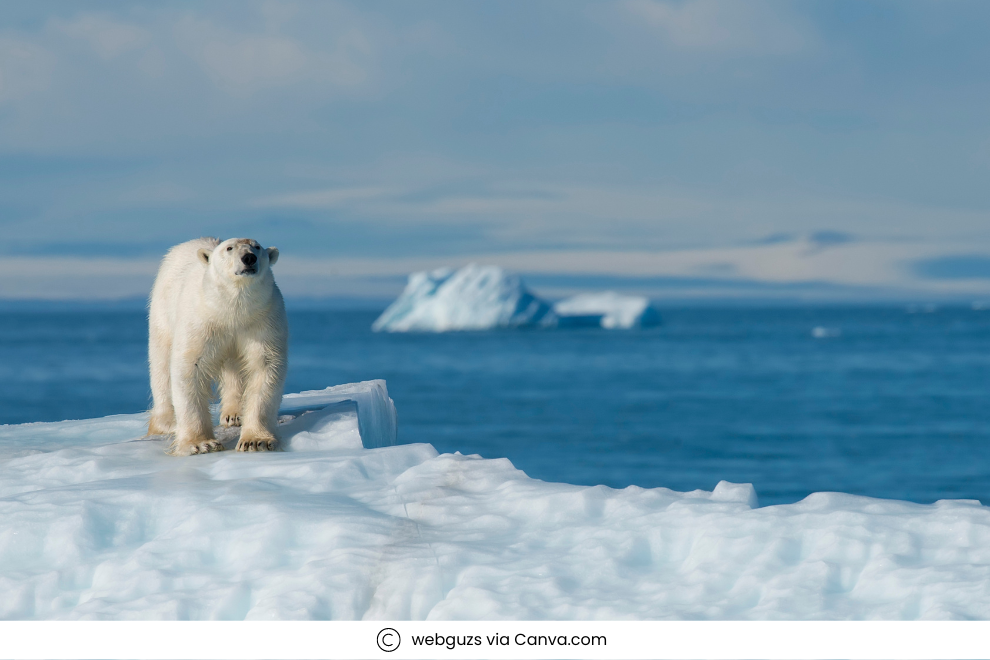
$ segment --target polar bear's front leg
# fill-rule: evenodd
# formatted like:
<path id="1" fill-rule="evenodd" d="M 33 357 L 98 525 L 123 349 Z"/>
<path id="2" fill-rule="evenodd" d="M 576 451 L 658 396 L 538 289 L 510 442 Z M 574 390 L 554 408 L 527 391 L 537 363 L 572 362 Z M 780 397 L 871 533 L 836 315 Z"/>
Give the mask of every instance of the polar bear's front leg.
<path id="1" fill-rule="evenodd" d="M 222 368 L 220 380 L 220 392 L 221 404 L 219 422 L 222 427 L 236 427 L 241 426 L 241 405 L 243 394 L 243 379 L 242 370 L 239 362 L 229 359 Z"/>
<path id="2" fill-rule="evenodd" d="M 286 374 L 285 348 L 259 342 L 252 342 L 246 346 L 244 358 L 245 370 L 245 387 L 241 407 L 242 429 L 236 451 L 271 451 L 278 448 L 277 418 Z"/>
<path id="3" fill-rule="evenodd" d="M 169 449 L 169 453 L 182 456 L 223 450 L 223 446 L 214 437 L 209 408 L 212 381 L 204 353 L 202 344 L 197 343 L 184 345 L 177 342 L 172 354 L 171 373 L 172 397 L 176 418 L 176 437 Z"/>

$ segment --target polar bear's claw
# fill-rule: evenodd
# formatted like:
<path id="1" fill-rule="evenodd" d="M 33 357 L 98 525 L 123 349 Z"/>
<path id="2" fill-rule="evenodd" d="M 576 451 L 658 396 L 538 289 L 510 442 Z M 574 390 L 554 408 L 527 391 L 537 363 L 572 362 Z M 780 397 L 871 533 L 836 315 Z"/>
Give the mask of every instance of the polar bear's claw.
<path id="1" fill-rule="evenodd" d="M 191 454 L 200 454 L 223 451 L 223 445 L 219 442 L 215 440 L 213 440 L 195 444 L 191 448 Z"/>
<path id="2" fill-rule="evenodd" d="M 221 426 L 226 427 L 237 427 L 241 426 L 241 418 L 239 414 L 225 414 L 221 416 L 220 422 Z"/>
<path id="3" fill-rule="evenodd" d="M 236 451 L 246 452 L 267 451 L 276 451 L 278 447 L 278 441 L 272 438 L 266 438 L 246 439 L 242 438 L 237 444 Z"/>
<path id="4" fill-rule="evenodd" d="M 190 441 L 179 443 L 173 441 L 171 445 L 166 449 L 166 453 L 175 456 L 185 456 L 223 451 L 224 447 L 220 442 L 215 440 Z"/>

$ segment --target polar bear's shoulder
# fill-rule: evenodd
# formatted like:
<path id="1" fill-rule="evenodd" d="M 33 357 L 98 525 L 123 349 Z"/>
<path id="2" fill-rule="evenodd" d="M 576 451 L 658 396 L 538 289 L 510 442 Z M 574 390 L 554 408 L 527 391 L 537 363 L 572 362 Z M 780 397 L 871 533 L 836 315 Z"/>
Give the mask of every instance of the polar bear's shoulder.
<path id="1" fill-rule="evenodd" d="M 202 237 L 179 244 L 171 248 L 165 256 L 163 260 L 172 262 L 183 261 L 195 261 L 198 257 L 198 251 L 201 249 L 213 250 L 221 242 L 219 238 L 209 237 Z"/>
<path id="2" fill-rule="evenodd" d="M 198 251 L 204 248 L 212 251 L 220 242 L 217 238 L 204 237 L 182 243 L 171 248 L 164 257 L 159 268 L 152 291 L 151 304 L 153 308 L 158 304 L 171 304 L 184 286 L 185 282 L 199 281 L 205 271 L 204 264 L 199 260 Z"/>
<path id="3" fill-rule="evenodd" d="M 175 278 L 181 273 L 187 273 L 203 266 L 199 261 L 198 253 L 200 249 L 206 249 L 212 251 L 220 242 L 219 238 L 204 237 L 185 242 L 172 247 L 163 258 L 159 272 L 159 277 Z"/>

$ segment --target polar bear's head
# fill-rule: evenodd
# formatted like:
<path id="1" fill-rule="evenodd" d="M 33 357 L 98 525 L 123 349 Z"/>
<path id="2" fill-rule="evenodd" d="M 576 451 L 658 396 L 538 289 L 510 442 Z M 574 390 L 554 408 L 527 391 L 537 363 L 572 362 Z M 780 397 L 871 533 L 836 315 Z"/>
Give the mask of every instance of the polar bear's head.
<path id="1" fill-rule="evenodd" d="M 278 260 L 279 252 L 276 247 L 263 248 L 256 240 L 244 238 L 232 238 L 219 243 L 212 251 L 204 248 L 198 251 L 200 260 L 216 273 L 225 277 L 246 283 L 266 273 L 269 269 Z"/>

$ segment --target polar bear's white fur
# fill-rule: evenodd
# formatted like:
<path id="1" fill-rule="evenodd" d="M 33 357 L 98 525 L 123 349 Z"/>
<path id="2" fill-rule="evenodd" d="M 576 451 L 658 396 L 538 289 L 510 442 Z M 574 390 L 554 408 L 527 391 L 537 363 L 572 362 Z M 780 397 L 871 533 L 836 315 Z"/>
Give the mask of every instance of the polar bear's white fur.
<path id="1" fill-rule="evenodd" d="M 278 248 L 263 248 L 253 239 L 230 239 L 200 238 L 173 247 L 163 259 L 151 294 L 149 314 L 149 365 L 154 404 L 149 423 L 149 434 L 176 434 L 169 453 L 184 455 L 223 450 L 222 445 L 215 439 L 209 407 L 214 383 L 221 394 L 221 425 L 242 426 L 237 451 L 275 450 L 278 444 L 277 417 L 286 373 L 288 329 L 283 299 L 269 267 L 278 259 Z"/>

